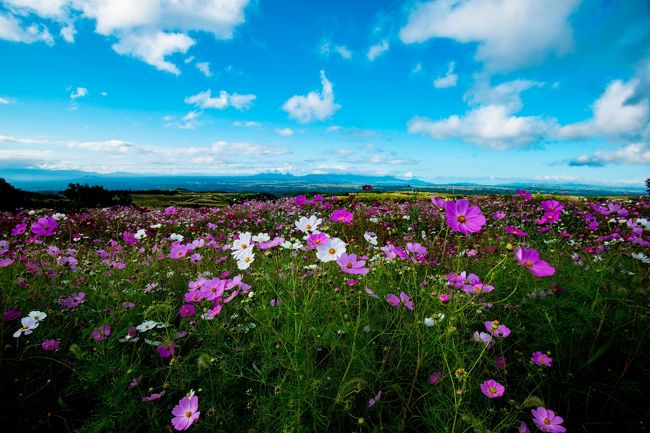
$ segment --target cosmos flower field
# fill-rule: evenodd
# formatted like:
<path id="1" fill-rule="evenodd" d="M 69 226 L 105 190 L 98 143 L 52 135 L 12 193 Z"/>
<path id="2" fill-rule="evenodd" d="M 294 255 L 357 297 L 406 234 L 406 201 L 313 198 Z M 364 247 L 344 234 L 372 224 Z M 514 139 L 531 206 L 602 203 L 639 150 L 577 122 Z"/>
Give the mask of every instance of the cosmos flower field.
<path id="1" fill-rule="evenodd" d="M 45 209 L 0 216 L 1 348 L 2 423 L 12 431 L 140 432 L 153 431 L 240 432 L 605 432 L 644 431 L 650 419 L 650 258 L 650 204 L 646 198 L 610 199 L 535 196 L 523 190 L 514 195 L 371 201 L 348 197 L 301 196 L 270 201 L 250 201 L 223 208 L 105 208 L 65 214 Z"/>

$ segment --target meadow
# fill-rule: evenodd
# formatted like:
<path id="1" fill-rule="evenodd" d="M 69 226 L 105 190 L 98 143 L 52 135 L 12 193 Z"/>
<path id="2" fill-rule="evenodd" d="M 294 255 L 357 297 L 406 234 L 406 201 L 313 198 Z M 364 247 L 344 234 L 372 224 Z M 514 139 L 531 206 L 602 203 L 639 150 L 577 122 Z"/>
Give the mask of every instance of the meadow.
<path id="1" fill-rule="evenodd" d="M 270 201 L 249 200 L 220 207 L 180 207 L 113 207 L 64 214 L 45 209 L 0 215 L 1 357 L 1 424 L 9 431 L 137 432 L 186 430 L 200 432 L 644 432 L 650 419 L 650 221 L 648 198 L 547 197 L 520 191 L 514 195 L 432 196 L 426 194 L 383 197 L 373 195 L 289 197 Z"/>

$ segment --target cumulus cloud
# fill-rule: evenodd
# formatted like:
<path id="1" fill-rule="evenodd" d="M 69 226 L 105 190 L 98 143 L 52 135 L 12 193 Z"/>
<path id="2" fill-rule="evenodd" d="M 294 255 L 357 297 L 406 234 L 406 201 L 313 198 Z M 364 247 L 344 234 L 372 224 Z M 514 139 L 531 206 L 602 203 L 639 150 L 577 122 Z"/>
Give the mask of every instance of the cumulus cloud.
<path id="1" fill-rule="evenodd" d="M 41 40 L 51 44 L 53 39 L 47 28 L 40 23 L 25 28 L 19 18 L 31 14 L 54 21 L 61 25 L 60 34 L 65 41 L 72 43 L 76 32 L 74 24 L 78 19 L 94 20 L 96 33 L 118 40 L 112 47 L 117 53 L 134 57 L 163 71 L 178 75 L 181 71 L 165 57 L 177 53 L 185 53 L 194 43 L 188 32 L 208 32 L 218 39 L 232 39 L 235 28 L 245 22 L 244 12 L 250 0 L 60 0 L 3 0 L 10 13 L 0 15 L 0 39 L 30 43 Z"/>
<path id="2" fill-rule="evenodd" d="M 544 84 L 539 82 L 524 80 L 514 80 L 502 83 L 494 87 L 490 86 L 488 82 L 479 82 L 465 94 L 465 100 L 471 108 L 464 115 L 452 115 L 443 119 L 434 120 L 419 116 L 412 118 L 408 123 L 408 132 L 412 134 L 424 134 L 436 139 L 458 139 L 485 147 L 496 149 L 502 149 L 519 146 L 524 146 L 537 142 L 550 135 L 554 134 L 556 127 L 556 120 L 539 116 L 519 116 L 515 114 L 523 108 L 520 94 L 525 90 Z"/>
<path id="3" fill-rule="evenodd" d="M 76 142 L 71 142 L 67 143 L 67 147 L 74 149 L 81 149 L 94 152 L 106 152 L 129 153 L 136 153 L 139 149 L 131 143 L 126 141 L 111 139 L 112 140 L 98 141 Z"/>
<path id="4" fill-rule="evenodd" d="M 186 53 L 188 49 L 195 44 L 195 40 L 183 33 L 168 33 L 159 31 L 154 33 L 131 33 L 120 38 L 119 42 L 112 45 L 112 47 L 118 54 L 131 56 L 137 58 L 154 67 L 162 71 L 166 71 L 175 75 L 180 75 L 180 71 L 176 65 L 166 60 L 166 56 L 177 53 Z"/>
<path id="5" fill-rule="evenodd" d="M 436 78 L 433 83 L 435 88 L 442 88 L 455 87 L 457 84 L 458 76 L 454 72 L 455 66 L 455 62 L 451 61 L 449 65 L 447 72 L 445 76 Z"/>
<path id="6" fill-rule="evenodd" d="M 0 39 L 6 40 L 8 41 L 26 43 L 43 42 L 50 46 L 54 45 L 54 40 L 46 25 L 34 24 L 26 26 L 13 15 L 0 13 Z"/>
<path id="7" fill-rule="evenodd" d="M 599 135 L 617 136 L 622 135 L 639 133 L 648 125 L 649 109 L 649 98 L 641 92 L 640 79 L 634 78 L 627 82 L 619 80 L 612 81 L 607 87 L 605 91 L 595 102 L 593 106 L 593 115 L 590 119 L 580 122 L 567 125 L 561 128 L 560 137 L 576 139 L 589 138 Z"/>
<path id="8" fill-rule="evenodd" d="M 289 116 L 301 123 L 308 123 L 314 121 L 321 121 L 329 119 L 333 114 L 342 107 L 334 101 L 333 85 L 327 78 L 324 71 L 320 70 L 320 74 L 322 88 L 321 92 L 315 91 L 310 92 L 306 95 L 296 95 L 291 97 L 283 104 L 282 109 L 287 112 Z"/>
<path id="9" fill-rule="evenodd" d="M 243 110 L 251 108 L 254 100 L 256 99 L 256 95 L 250 94 L 239 94 L 235 93 L 231 94 L 224 90 L 220 90 L 218 97 L 212 97 L 211 88 L 191 96 L 186 97 L 184 101 L 188 104 L 194 105 L 199 108 L 206 109 L 217 109 L 221 110 L 230 107 L 230 106 L 238 110 Z"/>
<path id="10" fill-rule="evenodd" d="M 197 62 L 195 65 L 197 69 L 207 77 L 211 77 L 213 74 L 211 71 L 209 62 Z"/>
<path id="11" fill-rule="evenodd" d="M 434 0 L 416 4 L 410 12 L 406 25 L 400 30 L 399 37 L 405 44 L 421 43 L 433 38 L 450 38 L 462 43 L 478 43 L 475 59 L 485 62 L 487 69 L 494 71 L 505 71 L 540 62 L 550 53 L 561 55 L 572 49 L 572 30 L 568 19 L 580 3 L 580 0 Z"/>
<path id="12" fill-rule="evenodd" d="M 650 165 L 650 143 L 632 143 L 613 151 L 597 151 L 592 155 L 583 154 L 579 156 L 568 164 L 572 166 L 604 166 L 608 164 L 631 164 Z"/>
<path id="13" fill-rule="evenodd" d="M 367 56 L 368 60 L 372 62 L 377 58 L 382 55 L 389 50 L 390 46 L 388 40 L 384 40 L 371 46 L 367 52 Z"/>

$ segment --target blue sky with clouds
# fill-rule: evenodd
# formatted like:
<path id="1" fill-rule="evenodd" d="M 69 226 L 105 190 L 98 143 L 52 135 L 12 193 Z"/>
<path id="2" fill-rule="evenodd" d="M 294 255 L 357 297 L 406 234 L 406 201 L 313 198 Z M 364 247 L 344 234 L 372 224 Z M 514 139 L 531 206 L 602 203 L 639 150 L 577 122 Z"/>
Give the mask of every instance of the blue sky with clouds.
<path id="1" fill-rule="evenodd" d="M 523 180 L 640 185 L 650 174 L 650 4 L 645 0 L 524 0 L 344 1 L 312 2 L 281 0 L 0 0 L 0 168 L 25 167 L 109 172 L 231 174 L 267 172 L 388 174 L 443 182 L 461 180 L 495 183 Z"/>

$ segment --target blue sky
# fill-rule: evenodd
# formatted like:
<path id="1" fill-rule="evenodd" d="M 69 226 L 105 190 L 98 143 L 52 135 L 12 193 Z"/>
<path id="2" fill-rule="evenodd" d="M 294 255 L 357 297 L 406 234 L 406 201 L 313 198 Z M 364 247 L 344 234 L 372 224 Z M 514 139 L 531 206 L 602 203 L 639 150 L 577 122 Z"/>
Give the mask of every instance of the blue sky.
<path id="1" fill-rule="evenodd" d="M 650 174 L 650 4 L 645 0 L 525 0 L 341 1 L 316 2 L 272 0 L 0 0 L 0 169 L 18 167 L 99 172 L 245 174 L 262 172 L 315 173 L 356 173 L 412 177 L 441 182 L 461 180 L 494 183 L 523 180 L 640 186 Z"/>

